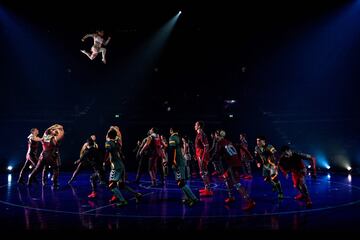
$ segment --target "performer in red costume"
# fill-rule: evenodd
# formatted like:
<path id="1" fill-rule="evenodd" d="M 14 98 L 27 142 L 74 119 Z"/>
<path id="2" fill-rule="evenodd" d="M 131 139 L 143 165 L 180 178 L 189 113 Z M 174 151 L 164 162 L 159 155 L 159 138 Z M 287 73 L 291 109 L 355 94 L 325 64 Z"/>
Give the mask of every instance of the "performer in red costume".
<path id="1" fill-rule="evenodd" d="M 200 196 L 212 196 L 213 194 L 212 190 L 210 188 L 210 182 L 208 174 L 209 152 L 209 145 L 208 140 L 203 130 L 204 126 L 204 122 L 202 121 L 197 121 L 195 124 L 194 128 L 197 134 L 195 140 L 195 153 L 199 168 L 200 172 L 200 174 L 204 183 L 204 189 L 200 189 L 199 192 L 200 192 Z"/>
<path id="2" fill-rule="evenodd" d="M 311 207 L 312 204 L 305 180 L 306 172 L 306 168 L 303 159 L 310 160 L 312 168 L 315 172 L 312 173 L 312 176 L 316 176 L 316 161 L 315 157 L 311 156 L 311 155 L 293 151 L 289 146 L 282 146 L 281 151 L 282 153 L 279 162 L 279 166 L 286 178 L 289 172 L 291 171 L 294 188 L 298 189 L 300 193 L 293 198 L 296 200 L 300 200 L 304 199 L 307 207 Z"/>
<path id="3" fill-rule="evenodd" d="M 215 151 L 215 158 L 221 161 L 222 165 L 226 166 L 224 171 L 221 174 L 224 179 L 228 192 L 228 198 L 224 199 L 226 203 L 230 203 L 235 201 L 235 198 L 232 193 L 233 186 L 239 192 L 241 196 L 246 202 L 242 210 L 250 210 L 255 206 L 255 202 L 250 198 L 247 192 L 240 182 L 236 180 L 235 175 L 235 171 L 239 171 L 241 167 L 241 161 L 235 147 L 233 145 L 230 141 L 225 138 L 226 134 L 224 130 L 219 130 L 215 132 L 215 136 L 217 140 L 217 143 Z"/>
<path id="4" fill-rule="evenodd" d="M 251 163 L 254 159 L 248 149 L 248 144 L 246 139 L 246 135 L 245 133 L 241 133 L 240 135 L 239 154 L 242 164 L 242 168 L 244 175 L 243 177 L 246 179 L 252 179 L 251 164 Z"/>
<path id="5" fill-rule="evenodd" d="M 53 171 L 53 185 L 54 189 L 59 188 L 58 180 L 60 163 L 60 159 L 58 150 L 59 144 L 61 140 L 64 136 L 64 130 L 62 125 L 56 124 L 47 129 L 44 134 L 41 141 L 43 149 L 40 155 L 39 161 L 34 169 L 29 176 L 27 185 L 31 185 L 32 182 L 36 176 L 39 171 L 43 168 L 42 175 L 42 184 L 46 186 L 46 173 L 49 165 Z"/>
<path id="6" fill-rule="evenodd" d="M 163 154 L 162 149 L 162 144 L 161 139 L 156 128 L 151 128 L 149 132 L 150 134 L 147 138 L 146 142 L 138 154 L 143 155 L 144 151 L 148 150 L 149 160 L 149 173 L 151 180 L 152 184 L 151 186 L 153 187 L 157 185 L 157 163 L 162 161 Z"/>

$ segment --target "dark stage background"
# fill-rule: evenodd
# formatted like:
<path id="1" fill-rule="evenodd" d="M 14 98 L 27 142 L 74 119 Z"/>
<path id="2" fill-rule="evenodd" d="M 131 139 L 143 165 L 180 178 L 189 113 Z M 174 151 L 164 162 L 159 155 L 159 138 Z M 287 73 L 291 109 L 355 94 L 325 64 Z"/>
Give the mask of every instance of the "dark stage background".
<path id="1" fill-rule="evenodd" d="M 205 120 L 207 134 L 221 126 L 235 143 L 240 132 L 246 132 L 252 150 L 257 135 L 266 135 L 271 143 L 278 147 L 289 143 L 299 150 L 317 155 L 319 167 L 324 169 L 329 164 L 335 171 L 344 171 L 350 166 L 356 172 L 360 161 L 359 138 L 359 101 L 360 5 L 359 1 L 247 1 L 232 3 L 223 1 L 209 2 L 188 1 L 144 2 L 136 1 L 116 2 L 112 1 L 90 2 L 58 1 L 0 1 L 0 57 L 1 101 L 0 122 L 1 129 L 0 148 L 1 172 L 10 164 L 17 168 L 24 160 L 27 146 L 25 141 L 31 127 L 37 127 L 41 132 L 54 123 L 64 124 L 66 135 L 61 150 L 64 169 L 71 169 L 82 144 L 90 134 L 95 133 L 102 148 L 105 134 L 110 125 L 119 125 L 122 131 L 129 169 L 133 170 L 136 165 L 132 151 L 138 139 L 144 137 L 149 128 L 156 126 L 168 137 L 168 127 L 174 125 L 182 128 L 182 133 L 194 138 L 193 124 L 197 120 Z M 107 48 L 107 65 L 102 64 L 100 55 L 92 62 L 79 49 L 90 49 L 93 40 L 80 41 L 85 34 L 93 32 L 97 29 L 104 29 L 107 35 L 113 37 Z M 175 20 L 179 10 L 183 11 Z"/>

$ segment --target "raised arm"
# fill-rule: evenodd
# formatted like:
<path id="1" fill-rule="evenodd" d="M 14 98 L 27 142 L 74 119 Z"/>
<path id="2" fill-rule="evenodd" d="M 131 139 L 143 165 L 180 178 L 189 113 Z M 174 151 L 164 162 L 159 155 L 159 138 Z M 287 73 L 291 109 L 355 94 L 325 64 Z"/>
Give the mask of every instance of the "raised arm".
<path id="1" fill-rule="evenodd" d="M 61 140 L 64 136 L 64 130 L 62 126 L 60 125 L 59 124 L 57 129 L 56 127 L 56 139 L 57 141 Z"/>
<path id="2" fill-rule="evenodd" d="M 111 140 L 108 138 L 108 134 L 111 130 L 115 130 L 117 134 L 117 139 L 118 143 L 122 146 L 122 135 L 120 130 L 118 126 L 111 126 L 108 131 L 107 133 L 106 140 L 107 141 Z"/>
<path id="3" fill-rule="evenodd" d="M 111 37 L 108 37 L 108 38 L 104 43 L 103 45 L 106 46 L 109 42 L 111 39 Z"/>
<path id="4" fill-rule="evenodd" d="M 84 43 L 85 39 L 86 39 L 90 37 L 92 37 L 93 39 L 94 35 L 95 34 L 87 34 L 81 39 Z"/>
<path id="5" fill-rule="evenodd" d="M 145 143 L 141 149 L 139 153 L 139 155 L 143 155 L 142 154 L 150 145 L 152 139 L 150 135 L 149 137 L 146 138 L 146 142 Z"/>
<path id="6" fill-rule="evenodd" d="M 39 142 L 43 139 L 37 136 L 32 135 L 34 134 L 30 134 L 28 137 L 28 139 L 30 139 L 36 142 Z"/>
<path id="7" fill-rule="evenodd" d="M 80 159 L 84 153 L 84 152 L 86 149 L 88 145 L 87 141 L 86 143 L 84 143 L 80 151 Z"/>
<path id="8" fill-rule="evenodd" d="M 55 137 L 54 139 L 55 143 L 60 140 L 64 137 L 64 129 L 62 125 L 58 124 L 55 124 L 51 126 L 46 130 L 45 130 L 43 138 L 47 135 L 51 135 Z"/>

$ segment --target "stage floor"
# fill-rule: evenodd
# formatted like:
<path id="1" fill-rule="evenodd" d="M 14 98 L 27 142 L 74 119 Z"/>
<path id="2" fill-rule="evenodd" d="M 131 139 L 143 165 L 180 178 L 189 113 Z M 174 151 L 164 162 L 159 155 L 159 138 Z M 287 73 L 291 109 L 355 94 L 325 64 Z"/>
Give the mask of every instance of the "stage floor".
<path id="1" fill-rule="evenodd" d="M 167 186 L 153 188 L 146 177 L 139 185 L 129 184 L 144 194 L 143 199 L 138 205 L 133 197 L 125 192 L 124 196 L 129 199 L 129 205 L 122 207 L 116 207 L 108 202 L 112 195 L 106 186 L 100 186 L 97 199 L 89 200 L 87 196 L 91 191 L 88 172 L 82 172 L 71 185 L 66 184 L 70 177 L 71 172 L 61 172 L 60 177 L 60 190 L 52 190 L 51 186 L 43 186 L 34 183 L 31 187 L 16 184 L 17 174 L 0 174 L 0 229 L 7 231 L 22 230 L 82 230 L 91 229 L 100 230 L 157 231 L 162 230 L 213 231 L 250 230 L 248 231 L 270 230 L 358 231 L 355 227 L 360 220 L 360 176 L 356 176 L 336 174 L 319 174 L 317 179 L 307 178 L 307 183 L 313 202 L 313 207 L 308 210 L 302 201 L 297 201 L 292 198 L 298 193 L 292 186 L 291 178 L 281 178 L 285 197 L 280 202 L 269 184 L 264 183 L 260 174 L 256 173 L 253 180 L 243 180 L 242 182 L 256 202 L 256 207 L 248 213 L 240 209 L 241 201 L 240 197 L 236 194 L 237 200 L 231 204 L 225 204 L 226 191 L 223 182 L 216 177 L 212 178 L 213 197 L 201 198 L 199 203 L 191 207 L 181 204 L 182 195 L 171 175 L 168 180 Z M 198 177 L 191 180 L 190 186 L 198 197 L 198 189 L 204 186 Z M 134 179 L 134 174 L 130 173 L 128 177 L 130 181 Z"/>

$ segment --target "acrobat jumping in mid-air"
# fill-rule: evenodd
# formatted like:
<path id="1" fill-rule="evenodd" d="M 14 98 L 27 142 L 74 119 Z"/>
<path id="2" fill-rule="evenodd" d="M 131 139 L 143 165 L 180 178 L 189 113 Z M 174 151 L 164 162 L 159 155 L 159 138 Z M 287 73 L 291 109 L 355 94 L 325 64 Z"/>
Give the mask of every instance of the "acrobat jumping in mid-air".
<path id="1" fill-rule="evenodd" d="M 105 59 L 106 53 L 106 48 L 103 46 L 106 46 L 109 42 L 111 38 L 112 37 L 108 37 L 106 41 L 104 41 L 104 32 L 103 30 L 99 30 L 92 34 L 88 34 L 83 37 L 82 40 L 84 42 L 86 38 L 91 37 L 92 37 L 94 41 L 93 45 L 91 49 L 91 53 L 88 52 L 84 50 L 81 50 L 81 52 L 85 54 L 87 56 L 92 60 L 96 58 L 96 57 L 100 52 L 102 55 L 102 61 L 105 65 L 106 63 L 106 57 Z"/>

